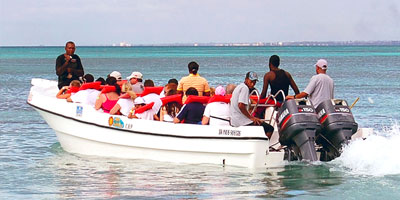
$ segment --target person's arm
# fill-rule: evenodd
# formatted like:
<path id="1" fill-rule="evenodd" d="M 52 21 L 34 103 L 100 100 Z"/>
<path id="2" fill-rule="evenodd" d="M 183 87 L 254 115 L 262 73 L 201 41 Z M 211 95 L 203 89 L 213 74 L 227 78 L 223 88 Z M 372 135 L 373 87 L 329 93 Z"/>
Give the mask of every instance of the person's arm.
<path id="1" fill-rule="evenodd" d="M 263 80 L 263 87 L 260 97 L 261 99 L 266 98 L 266 95 L 267 93 L 270 80 L 270 74 L 269 72 L 265 74 Z"/>
<path id="2" fill-rule="evenodd" d="M 248 118 L 254 122 L 254 124 L 260 125 L 263 122 L 260 119 L 255 117 L 251 116 L 246 107 L 246 104 L 242 103 L 239 102 L 238 105 L 239 109 L 242 113 L 243 114 Z"/>
<path id="3" fill-rule="evenodd" d="M 299 99 L 307 97 L 309 95 L 305 92 L 301 92 L 301 93 L 293 95 L 293 96 L 290 95 L 286 96 L 286 99 Z"/>
<path id="4" fill-rule="evenodd" d="M 209 124 L 209 120 L 210 118 L 206 116 L 203 115 L 202 121 L 202 125 L 208 125 Z"/>
<path id="5" fill-rule="evenodd" d="M 210 88 L 208 83 L 206 79 L 205 81 L 204 85 L 204 89 L 203 96 L 210 96 Z"/>
<path id="6" fill-rule="evenodd" d="M 290 85 L 296 95 L 300 93 L 297 85 L 294 80 L 290 74 L 291 73 L 286 72 L 286 74 L 290 81 Z"/>
<path id="7" fill-rule="evenodd" d="M 118 103 L 116 104 L 115 104 L 113 108 L 110 110 L 110 114 L 114 115 L 118 113 L 118 112 L 121 108 L 121 107 Z"/>
<path id="8" fill-rule="evenodd" d="M 99 94 L 99 96 L 98 96 L 96 101 L 95 104 L 95 109 L 98 110 L 100 109 L 104 101 L 103 100 L 105 99 L 104 95 L 106 94 Z"/>
<path id="9" fill-rule="evenodd" d="M 65 93 L 68 89 L 69 87 L 67 86 L 63 86 L 65 87 L 62 87 L 59 91 L 56 96 L 58 99 L 65 99 L 71 96 L 69 95 L 71 94 Z"/>
<path id="10" fill-rule="evenodd" d="M 174 123 L 180 123 L 184 118 L 185 120 L 185 118 L 187 111 L 186 105 L 184 105 L 181 110 L 174 119 L 173 122 Z"/>
<path id="11" fill-rule="evenodd" d="M 60 76 L 67 72 L 68 67 L 67 67 L 69 63 L 71 58 L 68 55 L 67 57 L 64 53 L 64 57 L 58 57 L 56 61 L 56 73 L 59 77 Z M 65 60 L 65 61 L 63 64 L 62 62 L 64 58 Z"/>

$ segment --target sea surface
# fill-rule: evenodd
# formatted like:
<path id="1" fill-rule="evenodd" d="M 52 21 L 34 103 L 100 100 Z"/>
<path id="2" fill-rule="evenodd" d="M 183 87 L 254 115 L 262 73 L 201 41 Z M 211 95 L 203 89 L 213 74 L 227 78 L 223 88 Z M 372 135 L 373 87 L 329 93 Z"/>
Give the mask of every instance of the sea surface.
<path id="1" fill-rule="evenodd" d="M 346 147 L 341 157 L 329 162 L 292 162 L 279 169 L 251 169 L 236 167 L 223 167 L 219 165 L 194 165 L 178 164 L 145 160 L 126 160 L 76 155 L 63 151 L 58 142 L 54 132 L 38 114 L 26 102 L 32 78 L 57 79 L 55 72 L 55 58 L 64 52 L 64 47 L 0 47 L 0 199 L 266 199 L 270 198 L 289 199 L 399 199 L 400 195 L 400 77 L 400 46 L 351 46 L 329 47 L 83 47 L 77 46 L 76 54 L 81 57 L 86 73 L 92 73 L 96 77 L 106 77 L 112 70 L 120 71 L 125 78 L 133 71 L 139 71 L 144 75 L 144 79 L 152 79 L 156 85 L 165 85 L 170 78 L 179 79 L 188 74 L 187 65 L 191 60 L 200 63 L 200 75 L 206 78 L 212 87 L 231 83 L 238 84 L 243 82 L 246 71 L 254 71 L 258 73 L 261 80 L 268 67 L 269 56 L 276 54 L 281 57 L 281 68 L 291 73 L 300 90 L 304 90 L 311 76 L 315 74 L 315 63 L 320 57 L 328 60 L 328 73 L 335 82 L 335 97 L 345 99 L 351 104 L 359 97 L 352 111 L 360 127 L 374 128 L 374 134 L 365 140 L 354 141 Z M 262 87 L 261 81 L 256 86 L 260 91 Z"/>

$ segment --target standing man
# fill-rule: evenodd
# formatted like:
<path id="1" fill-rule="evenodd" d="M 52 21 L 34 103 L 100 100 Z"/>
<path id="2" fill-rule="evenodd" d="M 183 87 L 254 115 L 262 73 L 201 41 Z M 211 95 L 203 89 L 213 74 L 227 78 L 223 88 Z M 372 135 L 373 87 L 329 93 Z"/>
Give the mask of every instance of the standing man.
<path id="1" fill-rule="evenodd" d="M 239 84 L 234 90 L 230 102 L 230 121 L 232 126 L 236 127 L 240 126 L 255 125 L 259 125 L 263 126 L 266 135 L 270 138 L 273 132 L 274 128 L 270 125 L 266 123 L 258 118 L 251 116 L 247 109 L 247 105 L 249 102 L 249 89 L 253 88 L 258 80 L 258 76 L 255 72 L 249 71 L 251 72 L 247 72 L 244 83 Z"/>
<path id="2" fill-rule="evenodd" d="M 271 85 L 271 94 L 274 95 L 280 90 L 284 91 L 285 98 L 288 94 L 289 86 L 290 85 L 296 95 L 300 92 L 297 86 L 290 73 L 283 70 L 279 68 L 280 62 L 280 58 L 276 55 L 272 55 L 269 60 L 269 67 L 270 71 L 265 74 L 264 77 L 263 89 L 261 94 L 261 98 L 266 98 L 267 91 L 268 89 L 268 85 Z M 284 96 L 281 94 L 276 97 L 276 100 L 282 102 L 284 97 Z"/>
<path id="3" fill-rule="evenodd" d="M 196 62 L 193 61 L 188 64 L 189 75 L 185 77 L 184 78 L 183 76 L 179 82 L 177 90 L 179 94 L 183 94 L 183 101 L 184 103 L 187 97 L 186 95 L 185 95 L 188 88 L 193 87 L 198 91 L 198 96 L 210 96 L 210 88 L 208 83 L 206 79 L 202 77 L 198 74 L 199 66 Z"/>
<path id="4" fill-rule="evenodd" d="M 287 99 L 295 98 L 293 99 L 300 98 L 309 97 L 312 103 L 315 108 L 323 101 L 334 98 L 334 83 L 332 79 L 326 74 L 327 68 L 327 61 L 324 59 L 319 59 L 315 65 L 317 75 L 315 75 L 311 78 L 309 83 L 304 91 L 299 94 L 297 94 L 293 96 L 287 96 Z"/>
<path id="5" fill-rule="evenodd" d="M 58 76 L 58 87 L 61 88 L 64 86 L 68 86 L 72 80 L 77 80 L 84 75 L 84 72 L 80 57 L 78 55 L 74 54 L 76 48 L 74 42 L 70 41 L 69 40 L 66 44 L 65 49 L 65 53 L 57 57 L 56 62 L 56 73 Z"/>

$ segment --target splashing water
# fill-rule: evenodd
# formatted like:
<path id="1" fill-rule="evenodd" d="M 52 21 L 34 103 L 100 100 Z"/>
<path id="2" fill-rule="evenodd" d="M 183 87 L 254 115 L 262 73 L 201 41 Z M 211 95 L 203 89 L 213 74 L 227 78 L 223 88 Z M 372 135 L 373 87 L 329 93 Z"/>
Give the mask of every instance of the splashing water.
<path id="1" fill-rule="evenodd" d="M 350 143 L 349 145 L 345 146 L 343 152 L 340 157 L 331 162 L 342 167 L 346 168 L 350 173 L 358 175 L 363 175 L 382 176 L 387 175 L 400 174 L 400 159 L 398 154 L 400 151 L 400 128 L 396 121 L 391 127 L 385 130 L 375 133 L 364 140 L 357 140 Z"/>

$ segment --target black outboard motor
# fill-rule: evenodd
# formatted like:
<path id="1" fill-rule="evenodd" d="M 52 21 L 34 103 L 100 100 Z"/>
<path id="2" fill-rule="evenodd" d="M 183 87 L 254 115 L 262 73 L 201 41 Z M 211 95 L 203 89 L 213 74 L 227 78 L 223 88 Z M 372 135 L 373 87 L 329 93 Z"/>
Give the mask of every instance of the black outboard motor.
<path id="1" fill-rule="evenodd" d="M 321 144 L 323 148 L 321 152 L 321 161 L 329 161 L 339 156 L 340 156 L 342 145 L 348 143 L 349 140 L 351 140 L 351 136 L 357 131 L 358 125 L 355 121 L 350 109 L 346 101 L 339 99 L 330 99 L 322 102 L 316 109 L 317 114 L 322 127 L 320 135 L 318 135 L 317 144 Z"/>
<path id="2" fill-rule="evenodd" d="M 300 160 L 303 159 L 311 161 L 314 161 L 318 160 L 315 147 L 315 136 L 317 131 L 320 131 L 320 125 L 316 114 L 314 108 L 309 100 L 303 99 L 292 99 L 286 101 L 281 107 L 278 112 L 278 127 L 280 138 L 279 140 L 282 145 L 287 145 L 289 149 L 288 160 L 292 160 L 290 151 L 293 150 L 295 154 Z"/>

